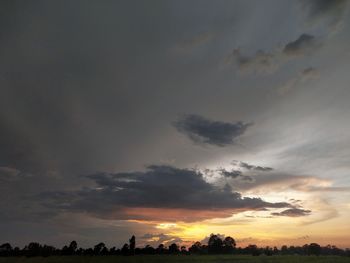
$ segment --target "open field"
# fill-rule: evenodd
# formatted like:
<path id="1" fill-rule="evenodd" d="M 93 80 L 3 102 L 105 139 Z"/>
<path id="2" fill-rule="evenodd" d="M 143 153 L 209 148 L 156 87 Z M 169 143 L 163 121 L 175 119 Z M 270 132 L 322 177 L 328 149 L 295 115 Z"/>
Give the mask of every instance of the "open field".
<path id="1" fill-rule="evenodd" d="M 18 258 L 17 257 L 11 258 L 0 258 L 0 263 L 168 263 L 187 263 L 194 262 L 201 263 L 199 262 L 210 263 L 227 263 L 231 262 L 240 263 L 290 263 L 316 262 L 327 263 L 341 263 L 350 262 L 350 257 L 328 256 L 269 256 L 271 257 L 263 256 L 254 257 L 252 256 L 235 255 L 233 256 L 229 255 L 197 256 L 167 256 L 158 255 L 154 256 L 135 256 L 131 257 L 117 256 L 58 256 L 45 258 L 41 257 L 25 258 L 26 257 Z"/>

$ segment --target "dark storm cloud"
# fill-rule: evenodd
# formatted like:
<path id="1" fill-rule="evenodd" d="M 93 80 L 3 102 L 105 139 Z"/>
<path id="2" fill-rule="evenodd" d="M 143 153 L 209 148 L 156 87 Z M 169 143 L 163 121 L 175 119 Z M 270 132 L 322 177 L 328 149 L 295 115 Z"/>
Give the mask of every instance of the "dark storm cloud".
<path id="1" fill-rule="evenodd" d="M 272 214 L 270 215 L 276 216 L 280 216 L 295 217 L 306 216 L 310 215 L 311 211 L 310 210 L 306 210 L 298 208 L 289 208 L 291 209 L 287 209 L 281 212 L 270 213 Z"/>
<path id="2" fill-rule="evenodd" d="M 249 170 L 258 171 L 266 172 L 267 171 L 271 171 L 274 169 L 270 167 L 259 166 L 253 165 L 245 162 L 234 160 L 232 162 L 233 165 L 238 166 L 245 169 Z"/>
<path id="3" fill-rule="evenodd" d="M 183 116 L 173 123 L 174 127 L 180 132 L 188 136 L 193 142 L 214 145 L 221 147 L 233 144 L 237 138 L 243 134 L 250 125 L 253 125 L 250 123 L 237 122 L 233 123 L 210 120 L 198 115 L 190 114 Z"/>
<path id="4" fill-rule="evenodd" d="M 292 41 L 285 45 L 283 51 L 286 55 L 291 56 L 295 56 L 304 55 L 311 52 L 315 49 L 319 47 L 320 44 L 314 36 L 307 34 L 302 34 L 294 41 Z"/>
<path id="5" fill-rule="evenodd" d="M 117 2 L 98 3 L 82 1 L 68 2 L 64 5 L 56 1 L 49 3 L 41 1 L 21 5 L 13 1 L 0 7 L 1 40 L 0 45 L 0 165 L 35 173 L 44 173 L 48 170 L 55 170 L 78 174 L 99 170 L 113 166 L 124 169 L 144 164 L 144 159 L 160 159 L 151 154 L 147 147 L 156 144 L 167 128 L 168 121 L 178 115 L 178 103 L 185 96 L 190 96 L 197 92 L 191 83 L 197 74 L 201 76 L 205 63 L 198 65 L 196 61 L 185 66 L 169 50 L 174 47 L 174 43 L 183 43 L 186 48 L 191 49 L 209 42 L 217 28 L 225 27 L 233 13 L 228 11 L 225 17 L 211 14 L 212 19 L 208 19 L 205 5 L 198 9 L 196 3 L 186 4 L 190 13 L 176 12 L 182 10 L 182 5 L 168 1 L 157 1 L 153 3 Z M 182 108 L 196 108 L 199 102 L 191 103 Z M 167 147 L 171 148 L 172 140 L 167 138 Z M 183 86 L 183 89 L 172 88 L 172 85 Z M 135 158 L 135 148 L 144 150 L 136 151 L 139 157 Z M 192 11 L 198 14 L 194 20 Z M 165 104 L 173 106 L 164 108 Z M 197 25 L 204 26 L 199 30 Z M 147 122 L 139 121 L 147 118 Z M 187 89 L 189 85 L 194 89 Z M 150 163 L 154 160 L 145 160 Z"/>
<path id="6" fill-rule="evenodd" d="M 153 165 L 148 167 L 146 171 L 142 172 L 118 173 L 100 173 L 86 176 L 95 182 L 97 186 L 76 191 L 70 192 L 49 192 L 43 193 L 39 196 L 44 202 L 46 206 L 59 208 L 64 210 L 86 212 L 93 214 L 98 217 L 103 217 L 105 216 L 117 219 L 150 219 L 141 214 L 130 215 L 126 211 L 131 208 L 175 209 L 202 211 L 200 210 L 211 211 L 229 210 L 235 213 L 235 211 L 258 210 L 262 210 L 268 208 L 289 208 L 293 206 L 288 203 L 282 202 L 272 203 L 266 202 L 259 198 L 242 197 L 240 193 L 232 191 L 231 187 L 227 185 L 222 188 L 217 187 L 205 181 L 202 173 L 198 171 L 187 169 L 181 169 L 169 166 L 161 166 Z M 196 220 L 195 216 L 191 218 L 183 220 Z M 215 217 L 215 214 L 210 216 Z"/>

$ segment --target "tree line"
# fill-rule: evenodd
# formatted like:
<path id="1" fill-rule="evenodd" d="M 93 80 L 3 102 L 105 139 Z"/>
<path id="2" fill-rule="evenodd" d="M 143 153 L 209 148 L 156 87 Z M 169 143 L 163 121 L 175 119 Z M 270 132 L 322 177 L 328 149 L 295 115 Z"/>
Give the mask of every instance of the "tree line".
<path id="1" fill-rule="evenodd" d="M 101 242 L 91 248 L 79 248 L 76 241 L 71 242 L 60 249 L 47 245 L 42 245 L 36 242 L 32 242 L 21 249 L 18 247 L 12 247 L 10 243 L 5 243 L 0 246 L 0 256 L 4 257 L 13 256 L 24 256 L 28 257 L 41 256 L 45 257 L 52 256 L 60 256 L 83 255 L 95 256 L 108 255 L 123 255 L 127 256 L 138 255 L 149 255 L 162 254 L 177 255 L 184 254 L 182 255 L 198 254 L 202 255 L 209 254 L 243 254 L 257 256 L 264 254 L 268 256 L 277 255 L 332 255 L 350 256 L 350 249 L 342 249 L 329 245 L 323 247 L 316 243 L 306 244 L 302 246 L 289 246 L 284 245 L 280 249 L 276 247 L 259 247 L 255 245 L 249 245 L 243 248 L 236 246 L 236 242 L 233 238 L 229 236 L 222 239 L 217 235 L 212 234 L 209 239 L 207 244 L 203 244 L 198 241 L 194 243 L 188 248 L 174 243 L 167 247 L 163 243 L 155 247 L 148 245 L 144 247 L 136 247 L 136 239 L 133 235 L 129 240 L 129 242 L 124 244 L 121 248 L 112 247 L 108 249 L 105 244 Z"/>

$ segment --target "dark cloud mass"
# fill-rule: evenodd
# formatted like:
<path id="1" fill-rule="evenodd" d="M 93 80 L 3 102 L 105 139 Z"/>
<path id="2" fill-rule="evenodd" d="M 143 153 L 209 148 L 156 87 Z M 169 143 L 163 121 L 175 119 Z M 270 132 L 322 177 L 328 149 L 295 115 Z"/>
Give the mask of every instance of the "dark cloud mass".
<path id="1" fill-rule="evenodd" d="M 294 41 L 290 42 L 284 47 L 283 52 L 288 55 L 293 56 L 304 55 L 318 47 L 319 44 L 314 36 L 307 34 L 302 34 L 301 36 Z"/>
<path id="2" fill-rule="evenodd" d="M 142 172 L 118 173 L 100 173 L 86 176 L 96 183 L 96 187 L 85 188 L 78 191 L 68 192 L 49 192 L 43 193 L 38 197 L 45 199 L 44 204 L 49 207 L 73 211 L 87 212 L 93 214 L 98 217 L 110 217 L 116 219 L 153 219 L 142 213 L 146 208 L 153 209 L 174 209 L 200 211 L 215 211 L 226 210 L 231 211 L 231 214 L 238 211 L 255 210 L 261 210 L 267 208 L 285 208 L 292 207 L 289 203 L 281 202 L 274 203 L 266 202 L 259 198 L 242 197 L 240 193 L 234 191 L 227 185 L 222 188 L 217 187 L 205 181 L 202 173 L 195 170 L 185 169 L 181 169 L 170 166 L 161 166 L 153 165 L 148 167 L 146 171 Z M 183 218 L 183 220 L 196 220 L 195 211 L 191 218 Z M 127 212 L 129 208 L 136 209 L 135 215 Z M 213 213 L 210 217 L 220 217 L 220 213 Z M 139 214 L 137 213 L 137 209 L 140 209 Z"/>
<path id="3" fill-rule="evenodd" d="M 306 210 L 298 208 L 292 208 L 279 212 L 271 213 L 271 215 L 275 216 L 279 216 L 296 217 L 305 216 L 310 215 L 311 211 L 310 210 Z"/>
<path id="4" fill-rule="evenodd" d="M 238 137 L 242 135 L 251 124 L 251 123 L 236 122 L 234 123 L 210 120 L 198 115 L 190 114 L 185 115 L 175 122 L 173 124 L 178 131 L 182 133 L 187 135 L 191 140 L 197 143 L 209 144 L 222 147 L 233 144 Z"/>
<path id="5" fill-rule="evenodd" d="M 316 22 L 323 19 L 328 19 L 330 26 L 337 26 L 342 20 L 348 4 L 350 2 L 347 0 L 310 0 L 308 1 L 301 1 L 303 8 L 307 11 L 309 18 L 312 22 Z"/>

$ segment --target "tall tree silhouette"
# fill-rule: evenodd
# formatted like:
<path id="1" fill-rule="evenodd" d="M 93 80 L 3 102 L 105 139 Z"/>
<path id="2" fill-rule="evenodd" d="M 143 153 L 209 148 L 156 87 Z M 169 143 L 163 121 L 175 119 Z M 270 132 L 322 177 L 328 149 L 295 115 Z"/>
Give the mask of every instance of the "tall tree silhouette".
<path id="1" fill-rule="evenodd" d="M 107 249 L 104 243 L 102 242 L 98 243 L 98 244 L 94 246 L 94 253 L 95 255 L 99 255 L 104 254 L 103 251 L 104 253 Z"/>
<path id="2" fill-rule="evenodd" d="M 178 254 L 180 252 L 179 247 L 176 243 L 174 243 L 170 245 L 169 248 L 169 253 L 172 254 Z"/>
<path id="3" fill-rule="evenodd" d="M 135 236 L 133 235 L 129 240 L 129 244 L 130 254 L 133 255 L 135 254 L 136 240 Z"/>
<path id="4" fill-rule="evenodd" d="M 223 246 L 223 242 L 219 236 L 217 235 L 211 234 L 208 243 L 208 251 L 211 255 L 212 254 L 222 253 Z"/>
<path id="5" fill-rule="evenodd" d="M 315 243 L 311 243 L 310 245 L 309 243 L 308 250 L 308 254 L 311 255 L 320 255 L 321 251 L 321 246 L 319 244 Z"/>
<path id="6" fill-rule="evenodd" d="M 234 250 L 236 246 L 236 242 L 235 241 L 232 237 L 228 236 L 223 240 L 223 252 L 226 253 L 232 253 Z"/>
<path id="7" fill-rule="evenodd" d="M 5 256 L 10 256 L 12 251 L 12 247 L 10 243 L 5 243 L 1 245 L 0 246 L 0 255 Z"/>
<path id="8" fill-rule="evenodd" d="M 202 244 L 198 241 L 193 244 L 192 245 L 189 249 L 190 254 L 191 253 L 198 254 L 202 252 Z"/>
<path id="9" fill-rule="evenodd" d="M 125 243 L 122 248 L 121 251 L 122 255 L 129 255 L 129 245 L 126 243 Z"/>
<path id="10" fill-rule="evenodd" d="M 77 249 L 77 245 L 78 246 L 76 241 L 71 241 L 70 246 L 69 244 L 69 249 L 72 253 L 73 255 L 76 251 Z"/>

